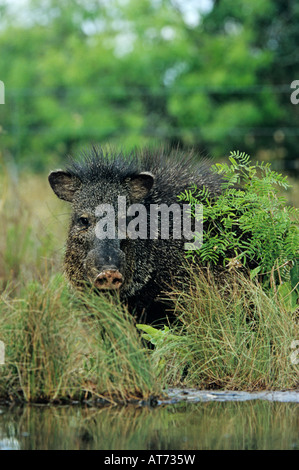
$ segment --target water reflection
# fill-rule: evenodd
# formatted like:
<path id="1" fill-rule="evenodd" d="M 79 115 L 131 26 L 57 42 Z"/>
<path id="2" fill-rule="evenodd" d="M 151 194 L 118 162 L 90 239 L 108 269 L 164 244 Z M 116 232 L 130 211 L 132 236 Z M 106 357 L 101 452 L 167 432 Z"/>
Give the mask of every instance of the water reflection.
<path id="1" fill-rule="evenodd" d="M 77 406 L 33 406 L 6 408 L 0 408 L 0 449 L 46 449 L 78 449 L 131 450 L 135 449 L 160 450 L 230 449 L 298 449 L 298 404 L 260 401 L 226 402 L 180 403 L 173 405 L 161 406 L 154 409 L 129 407 L 84 408 Z"/>

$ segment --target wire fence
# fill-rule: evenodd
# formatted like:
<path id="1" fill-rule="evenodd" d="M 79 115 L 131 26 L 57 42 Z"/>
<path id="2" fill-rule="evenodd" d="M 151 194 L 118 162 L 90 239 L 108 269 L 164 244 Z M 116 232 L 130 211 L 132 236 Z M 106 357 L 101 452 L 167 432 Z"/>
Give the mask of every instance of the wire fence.
<path id="1" fill-rule="evenodd" d="M 39 86 L 23 88 L 5 86 L 5 106 L 0 106 L 0 122 L 2 126 L 2 136 L 15 138 L 16 153 L 20 152 L 20 141 L 23 135 L 47 137 L 60 139 L 67 135 L 73 135 L 76 129 L 72 122 L 72 113 L 89 113 L 91 109 L 71 99 L 77 96 L 92 95 L 95 103 L 98 98 L 104 101 L 114 115 L 125 114 L 128 101 L 134 98 L 138 100 L 143 98 L 148 99 L 163 98 L 168 99 L 169 96 L 192 96 L 198 93 L 213 96 L 225 96 L 228 100 L 239 95 L 245 97 L 254 97 L 259 94 L 275 95 L 275 99 L 291 107 L 295 106 L 290 102 L 290 97 L 293 91 L 290 84 L 267 85 L 259 84 L 248 86 L 156 86 L 107 86 L 99 82 L 99 86 L 75 86 L 43 87 Z M 171 123 L 162 126 L 151 124 L 150 119 L 145 126 L 133 129 L 130 125 L 123 126 L 119 122 L 115 125 L 107 124 L 104 120 L 78 129 L 76 135 L 80 138 L 96 140 L 104 135 L 116 138 L 132 134 L 160 140 L 167 139 L 180 138 L 186 134 L 205 135 L 208 128 L 209 133 L 217 135 L 225 133 L 228 137 L 240 139 L 252 138 L 259 139 L 267 138 L 280 143 L 289 138 L 295 139 L 299 134 L 299 127 L 290 114 L 290 118 L 283 125 L 237 126 L 229 127 L 225 122 L 223 126 L 208 123 L 204 125 L 176 126 Z M 27 125 L 22 118 L 24 111 L 24 106 L 30 109 L 30 97 L 54 96 L 57 102 L 67 107 L 67 111 L 70 115 L 70 124 L 61 129 L 61 125 L 55 125 L 55 119 L 50 127 L 42 123 L 33 126 Z M 299 170 L 299 161 L 295 155 L 295 158 L 288 158 L 287 167 Z M 121 97 L 121 102 L 116 101 Z M 8 106 L 10 112 L 6 112 Z"/>

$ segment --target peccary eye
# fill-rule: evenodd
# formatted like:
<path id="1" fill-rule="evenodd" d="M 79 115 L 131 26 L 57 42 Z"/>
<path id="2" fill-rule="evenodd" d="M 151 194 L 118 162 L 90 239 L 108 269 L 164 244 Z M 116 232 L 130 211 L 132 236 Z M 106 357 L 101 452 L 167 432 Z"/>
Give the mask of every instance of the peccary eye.
<path id="1" fill-rule="evenodd" d="M 79 222 L 82 227 L 88 227 L 89 225 L 89 219 L 87 217 L 83 217 L 83 216 L 79 218 Z"/>

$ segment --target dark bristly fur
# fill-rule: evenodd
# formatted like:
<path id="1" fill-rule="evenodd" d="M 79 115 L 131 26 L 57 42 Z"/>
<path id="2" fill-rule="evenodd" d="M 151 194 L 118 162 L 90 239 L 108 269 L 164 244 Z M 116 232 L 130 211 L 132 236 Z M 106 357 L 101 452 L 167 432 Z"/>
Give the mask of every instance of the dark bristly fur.
<path id="1" fill-rule="evenodd" d="M 209 160 L 206 158 L 202 158 L 199 163 L 191 150 L 187 155 L 177 151 L 170 152 L 164 149 L 157 151 L 145 150 L 137 152 L 137 150 L 128 154 L 117 152 L 110 153 L 106 152 L 100 147 L 92 147 L 91 153 L 82 153 L 80 160 L 72 160 L 67 167 L 67 171 L 78 178 L 85 184 L 97 182 L 100 178 L 111 182 L 116 181 L 121 182 L 130 177 L 143 171 L 151 171 L 155 176 L 155 186 L 162 185 L 158 187 L 162 192 L 165 186 L 169 186 L 173 187 L 174 184 L 181 186 L 189 185 L 200 178 L 201 185 L 210 185 L 212 192 L 219 192 L 219 178 L 212 174 L 209 167 Z M 176 195 L 174 202 L 177 202 Z"/>
<path id="2" fill-rule="evenodd" d="M 92 283 L 95 274 L 99 272 L 107 257 L 114 259 L 114 264 L 123 276 L 123 283 L 119 291 L 120 299 L 128 304 L 129 308 L 145 321 L 152 322 L 165 316 L 165 305 L 158 299 L 173 281 L 174 276 L 184 276 L 184 239 L 174 240 L 129 239 L 112 241 L 96 239 L 94 227 L 96 223 L 95 210 L 99 204 L 109 203 L 117 210 L 117 196 L 126 196 L 128 203 L 139 202 L 149 209 L 150 204 L 170 204 L 178 203 L 177 195 L 194 184 L 201 188 L 205 185 L 215 197 L 221 191 L 219 178 L 210 172 L 208 161 L 204 159 L 197 161 L 192 153 L 182 155 L 179 151 L 171 152 L 164 150 L 132 152 L 128 155 L 114 152 L 105 152 L 100 148 L 93 147 L 91 151 L 83 156 L 80 160 L 71 162 L 65 171 L 52 172 L 48 178 L 54 191 L 59 197 L 72 203 L 73 210 L 67 243 L 65 259 L 65 269 L 70 282 L 78 288 L 87 283 Z M 87 231 L 80 230 L 78 223 L 82 214 L 89 218 L 90 225 Z"/>

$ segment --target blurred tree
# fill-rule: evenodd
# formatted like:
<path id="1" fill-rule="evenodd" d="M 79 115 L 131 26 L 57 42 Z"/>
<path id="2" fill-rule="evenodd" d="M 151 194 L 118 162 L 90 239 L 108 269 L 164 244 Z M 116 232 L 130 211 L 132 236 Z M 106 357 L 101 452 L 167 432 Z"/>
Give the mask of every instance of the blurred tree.
<path id="1" fill-rule="evenodd" d="M 18 163 L 40 169 L 92 143 L 108 143 L 128 148 L 156 143 L 166 143 L 172 146 L 192 146 L 205 154 L 221 157 L 233 149 L 240 149 L 264 159 L 276 160 L 291 170 L 295 170 L 297 154 L 296 143 L 299 131 L 299 107 L 290 103 L 290 83 L 298 77 L 299 6 L 295 2 L 279 0 L 224 0 L 220 1 L 204 0 L 75 0 L 29 0 L 28 7 L 17 14 L 10 9 L 13 2 L 0 2 L 0 12 L 3 21 L 0 31 L 0 78 L 5 84 L 6 104 L 0 106 L 1 148 L 16 159 Z"/>

